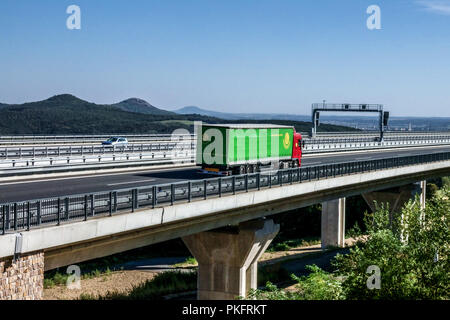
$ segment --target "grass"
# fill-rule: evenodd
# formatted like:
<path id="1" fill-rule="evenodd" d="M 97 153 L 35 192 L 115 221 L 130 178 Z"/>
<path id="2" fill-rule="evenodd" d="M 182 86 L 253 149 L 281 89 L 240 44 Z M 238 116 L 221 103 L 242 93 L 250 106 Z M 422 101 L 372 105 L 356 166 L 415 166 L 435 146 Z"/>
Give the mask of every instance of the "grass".
<path id="1" fill-rule="evenodd" d="M 66 285 L 68 277 L 72 274 L 64 274 L 57 271 L 50 271 L 45 274 L 44 283 L 44 288 L 47 289 L 60 285 Z M 104 276 L 104 282 L 107 278 L 112 272 L 108 266 L 107 268 L 102 270 L 96 269 L 81 275 L 81 279 L 90 279 L 102 276 Z"/>
<path id="2" fill-rule="evenodd" d="M 126 293 L 114 291 L 115 292 L 109 292 L 104 295 L 96 296 L 88 294 L 81 294 L 79 299 L 82 300 L 159 300 L 166 295 L 176 293 L 196 290 L 197 286 L 197 272 L 166 271 L 158 274 L 152 279 L 133 287 L 131 291 Z"/>
<path id="3" fill-rule="evenodd" d="M 174 268 L 177 268 L 189 266 L 197 266 L 198 264 L 197 260 L 193 257 L 188 257 L 184 262 L 178 263 L 173 265 Z"/>
<path id="4" fill-rule="evenodd" d="M 153 245 L 128 251 L 76 264 L 80 267 L 82 273 L 81 278 L 85 279 L 97 277 L 104 275 L 108 275 L 114 271 L 119 271 L 123 269 L 120 265 L 127 262 L 159 257 L 185 256 L 189 254 L 189 252 L 182 242 L 181 240 L 172 240 L 167 242 Z M 44 277 L 44 288 L 50 288 L 57 285 L 65 285 L 69 276 L 66 272 L 67 267 L 62 267 L 45 272 Z"/>
<path id="5" fill-rule="evenodd" d="M 267 252 L 272 252 L 287 251 L 293 248 L 301 247 L 305 247 L 315 245 L 320 243 L 320 239 L 315 237 L 310 237 L 312 238 L 293 239 L 287 240 L 280 242 L 275 242 L 271 244 L 267 250 Z"/>

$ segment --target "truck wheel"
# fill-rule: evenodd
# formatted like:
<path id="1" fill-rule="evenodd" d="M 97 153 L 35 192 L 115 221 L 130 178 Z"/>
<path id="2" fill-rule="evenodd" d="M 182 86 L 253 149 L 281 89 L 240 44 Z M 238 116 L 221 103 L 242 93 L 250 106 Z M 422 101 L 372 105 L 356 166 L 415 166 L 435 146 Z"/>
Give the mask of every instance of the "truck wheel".
<path id="1" fill-rule="evenodd" d="M 246 173 L 246 169 L 245 165 L 241 165 L 240 167 L 239 165 L 239 174 L 245 174 Z"/>
<path id="2" fill-rule="evenodd" d="M 259 172 L 259 168 L 257 164 L 254 164 L 252 169 L 253 173 L 255 173 Z"/>
<path id="3" fill-rule="evenodd" d="M 254 171 L 253 165 L 247 165 L 246 169 L 247 173 L 253 173 Z"/>

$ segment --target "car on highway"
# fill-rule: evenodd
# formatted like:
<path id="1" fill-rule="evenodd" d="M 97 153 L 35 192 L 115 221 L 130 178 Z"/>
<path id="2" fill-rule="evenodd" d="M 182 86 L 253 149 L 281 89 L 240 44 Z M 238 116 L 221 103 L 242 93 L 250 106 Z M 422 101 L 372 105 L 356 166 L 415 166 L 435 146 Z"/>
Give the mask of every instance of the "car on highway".
<path id="1" fill-rule="evenodd" d="M 107 140 L 102 142 L 102 145 L 106 146 L 119 147 L 126 147 L 128 144 L 127 138 L 121 137 L 112 137 Z"/>

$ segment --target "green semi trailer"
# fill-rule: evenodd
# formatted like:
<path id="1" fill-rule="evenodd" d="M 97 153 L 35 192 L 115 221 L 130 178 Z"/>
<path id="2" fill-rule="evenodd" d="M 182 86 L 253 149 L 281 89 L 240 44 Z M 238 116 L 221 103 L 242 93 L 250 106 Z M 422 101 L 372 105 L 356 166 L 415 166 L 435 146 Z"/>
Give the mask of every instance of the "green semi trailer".
<path id="1" fill-rule="evenodd" d="M 202 124 L 196 126 L 197 140 L 196 147 L 196 164 L 202 167 L 202 171 L 206 173 L 225 175 L 239 174 L 259 172 L 261 168 L 270 166 L 281 169 L 300 166 L 302 153 L 302 138 L 301 134 L 296 132 L 294 127 L 288 126 L 265 124 Z"/>

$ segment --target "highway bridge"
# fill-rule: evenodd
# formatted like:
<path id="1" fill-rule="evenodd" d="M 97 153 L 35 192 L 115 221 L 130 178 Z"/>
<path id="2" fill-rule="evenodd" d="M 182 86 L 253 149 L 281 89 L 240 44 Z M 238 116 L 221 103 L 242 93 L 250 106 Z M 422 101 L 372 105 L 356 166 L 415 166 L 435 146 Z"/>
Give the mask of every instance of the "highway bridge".
<path id="1" fill-rule="evenodd" d="M 0 299 L 42 298 L 42 280 L 44 271 L 172 239 L 181 237 L 199 263 L 198 299 L 232 299 L 237 296 L 245 296 L 249 289 L 256 287 L 257 261 L 280 229 L 269 217 L 275 214 L 322 202 L 322 246 L 344 246 L 345 197 L 360 194 L 373 206 L 373 200 L 390 203 L 393 211 L 417 194 L 424 205 L 426 179 L 450 175 L 450 143 L 444 141 L 449 135 L 439 133 L 439 139 L 436 135 L 400 141 L 413 141 L 417 143 L 382 147 L 364 146 L 329 149 L 325 152 L 310 152 L 304 156 L 301 168 L 272 171 L 229 177 L 211 178 L 200 173 L 192 163 L 167 163 L 144 167 L 113 168 L 115 171 L 79 171 L 66 176 L 50 173 L 44 176 L 26 175 L 5 175 L 0 184 Z M 332 143 L 349 137 L 334 137 Z M 433 138 L 435 143 L 424 143 Z"/>

